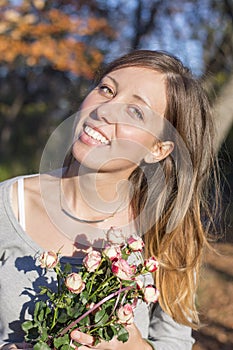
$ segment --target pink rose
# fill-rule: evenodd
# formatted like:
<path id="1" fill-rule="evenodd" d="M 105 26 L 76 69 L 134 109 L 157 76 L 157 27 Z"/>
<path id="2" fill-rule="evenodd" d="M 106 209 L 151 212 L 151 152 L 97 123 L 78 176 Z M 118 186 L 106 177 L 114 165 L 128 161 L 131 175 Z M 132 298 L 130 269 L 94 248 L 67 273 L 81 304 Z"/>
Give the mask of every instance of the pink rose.
<path id="1" fill-rule="evenodd" d="M 47 251 L 49 252 L 44 252 L 40 255 L 39 260 L 41 268 L 45 268 L 50 269 L 54 268 L 57 264 L 59 259 L 58 260 L 58 256 L 55 252 L 51 251 Z"/>
<path id="2" fill-rule="evenodd" d="M 109 258 L 111 260 L 113 260 L 121 258 L 121 251 L 120 246 L 116 245 L 112 245 L 114 246 L 109 246 L 104 249 L 103 254 Z"/>
<path id="3" fill-rule="evenodd" d="M 92 249 L 90 249 L 88 253 L 83 260 L 83 263 L 86 268 L 88 271 L 89 272 L 93 272 L 99 267 L 101 260 L 101 256 L 100 252 L 96 251 L 95 251 Z"/>
<path id="4" fill-rule="evenodd" d="M 136 266 L 132 265 L 131 267 L 126 260 L 120 258 L 116 261 L 113 261 L 112 266 L 112 272 L 119 278 L 125 280 L 131 280 L 133 276 L 136 271 Z"/>
<path id="5" fill-rule="evenodd" d="M 148 259 L 144 261 L 144 265 L 147 271 L 149 272 L 153 272 L 157 270 L 158 268 L 159 263 L 158 262 L 155 257 L 152 257 L 148 258 Z"/>
<path id="6" fill-rule="evenodd" d="M 123 306 L 122 306 L 117 310 L 117 314 L 119 323 L 126 324 L 131 324 L 135 321 L 134 320 L 133 308 L 131 304 L 127 304 Z"/>
<path id="7" fill-rule="evenodd" d="M 65 284 L 69 291 L 71 291 L 73 293 L 77 294 L 81 293 L 84 288 L 85 288 L 85 284 L 82 279 L 80 275 L 77 273 L 71 273 L 66 277 Z"/>
<path id="8" fill-rule="evenodd" d="M 153 302 L 153 303 L 157 302 L 159 296 L 159 292 L 154 286 L 150 285 L 147 286 L 143 289 L 144 299 L 146 302 L 147 303 Z"/>
<path id="9" fill-rule="evenodd" d="M 136 252 L 137 251 L 142 251 L 144 246 L 144 244 L 143 240 L 139 237 L 135 236 L 137 237 L 131 236 L 127 241 L 129 248 L 133 250 L 132 251 Z"/>

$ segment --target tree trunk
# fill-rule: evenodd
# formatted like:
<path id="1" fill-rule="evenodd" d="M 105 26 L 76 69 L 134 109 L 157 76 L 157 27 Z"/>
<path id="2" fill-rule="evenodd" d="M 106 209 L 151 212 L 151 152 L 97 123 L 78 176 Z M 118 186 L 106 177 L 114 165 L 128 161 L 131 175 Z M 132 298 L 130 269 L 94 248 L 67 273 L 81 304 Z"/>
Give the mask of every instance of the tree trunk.
<path id="1" fill-rule="evenodd" d="M 219 149 L 221 145 L 224 141 L 228 134 L 232 126 L 233 122 L 233 73 L 228 81 L 222 88 L 219 95 L 216 100 L 214 106 L 214 113 L 215 117 L 217 134 L 216 147 L 217 151 Z"/>

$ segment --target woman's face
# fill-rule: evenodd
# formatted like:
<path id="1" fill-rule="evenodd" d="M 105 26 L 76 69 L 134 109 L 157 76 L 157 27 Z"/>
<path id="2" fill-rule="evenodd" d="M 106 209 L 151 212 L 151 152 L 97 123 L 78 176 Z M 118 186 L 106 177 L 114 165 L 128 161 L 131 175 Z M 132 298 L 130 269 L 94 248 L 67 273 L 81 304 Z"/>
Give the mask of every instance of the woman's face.
<path id="1" fill-rule="evenodd" d="M 75 158 L 86 166 L 101 171 L 129 170 L 129 172 L 133 171 L 140 162 L 152 149 L 163 127 L 163 116 L 165 111 L 166 105 L 165 76 L 158 72 L 146 68 L 138 67 L 126 67 L 109 73 L 103 78 L 97 87 L 90 92 L 83 102 L 79 114 L 79 119 L 76 127 L 75 138 L 73 146 L 73 154 Z"/>

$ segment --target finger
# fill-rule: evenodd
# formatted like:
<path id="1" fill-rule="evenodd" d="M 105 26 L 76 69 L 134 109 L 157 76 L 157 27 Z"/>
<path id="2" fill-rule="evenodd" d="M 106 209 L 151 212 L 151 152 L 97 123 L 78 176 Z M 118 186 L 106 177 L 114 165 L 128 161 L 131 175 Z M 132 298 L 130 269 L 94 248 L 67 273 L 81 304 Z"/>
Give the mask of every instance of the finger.
<path id="1" fill-rule="evenodd" d="M 34 347 L 32 345 L 24 342 L 22 343 L 12 343 L 6 344 L 1 347 L 1 350 L 12 350 L 17 349 L 30 350 Z"/>
<path id="2" fill-rule="evenodd" d="M 134 323 L 130 324 L 125 326 L 125 327 L 129 333 L 129 336 L 133 336 L 132 337 L 137 335 L 140 334 L 138 329 Z"/>
<path id="3" fill-rule="evenodd" d="M 6 344 L 2 346 L 1 345 L 1 350 L 10 350 L 17 349 L 17 348 L 16 344 Z"/>
<path id="4" fill-rule="evenodd" d="M 95 345 L 91 346 L 93 345 L 82 345 L 75 348 L 77 350 L 91 350 L 89 349 L 96 350 L 108 350 L 112 349 L 111 350 L 115 349 L 115 346 L 114 349 L 111 345 L 111 347 L 106 347 L 105 342 L 100 342 L 102 343 L 98 343 L 95 347 Z"/>
<path id="5" fill-rule="evenodd" d="M 81 344 L 91 346 L 94 344 L 94 339 L 91 335 L 74 330 L 74 331 L 71 332 L 71 339 Z M 81 348 L 82 347 L 78 348 L 81 349 Z"/>
<path id="6" fill-rule="evenodd" d="M 22 343 L 16 343 L 17 347 L 17 349 L 29 350 L 30 349 L 31 350 L 33 347 L 34 346 L 28 343 L 24 342 Z"/>

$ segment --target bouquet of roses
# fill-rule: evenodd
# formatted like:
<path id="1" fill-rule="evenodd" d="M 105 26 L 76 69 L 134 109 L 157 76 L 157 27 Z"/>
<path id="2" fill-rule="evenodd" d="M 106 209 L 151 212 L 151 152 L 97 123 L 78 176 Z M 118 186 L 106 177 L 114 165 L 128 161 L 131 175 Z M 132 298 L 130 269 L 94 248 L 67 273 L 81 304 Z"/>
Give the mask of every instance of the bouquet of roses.
<path id="1" fill-rule="evenodd" d="M 34 344 L 34 350 L 44 350 L 53 348 L 64 350 L 70 349 L 70 338 L 69 333 L 75 328 L 81 331 L 92 335 L 95 339 L 95 344 L 102 340 L 110 341 L 115 335 L 119 341 L 124 342 L 128 340 L 128 333 L 124 325 L 133 323 L 134 310 L 139 299 L 143 300 L 148 303 L 157 301 L 159 292 L 153 285 L 145 285 L 143 276 L 149 272 L 154 272 L 158 267 L 158 262 L 154 257 L 144 260 L 141 253 L 144 245 L 142 238 L 131 236 L 125 244 L 108 246 L 101 252 L 89 248 L 86 252 L 82 266 L 78 272 L 72 272 L 69 263 L 62 269 L 58 253 L 51 251 L 42 253 L 39 258 L 40 266 L 46 269 L 54 269 L 57 276 L 57 290 L 53 291 L 47 287 L 41 287 L 41 293 L 47 296 L 45 301 L 37 301 L 35 305 L 33 320 L 24 322 L 22 327 L 26 334 L 25 340 Z M 131 265 L 130 260 L 137 261 Z"/>

